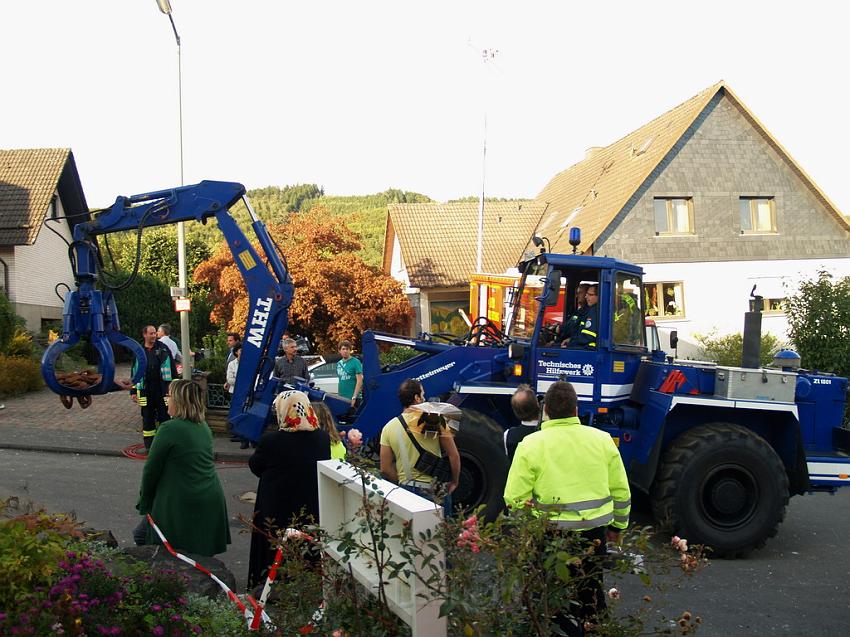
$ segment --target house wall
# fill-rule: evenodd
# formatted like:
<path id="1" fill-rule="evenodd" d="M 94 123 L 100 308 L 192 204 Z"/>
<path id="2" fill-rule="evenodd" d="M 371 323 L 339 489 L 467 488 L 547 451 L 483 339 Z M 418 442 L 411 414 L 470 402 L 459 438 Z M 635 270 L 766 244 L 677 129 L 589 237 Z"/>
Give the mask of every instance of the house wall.
<path id="1" fill-rule="evenodd" d="M 63 301 L 57 296 L 54 290 L 57 283 L 64 282 L 73 288 L 73 277 L 67 253 L 67 245 L 54 233 L 42 226 L 34 245 L 14 246 L 14 255 L 11 263 L 3 257 L 9 263 L 10 275 L 10 286 L 9 295 L 16 313 L 24 318 L 30 331 L 40 331 L 42 319 L 62 319 Z M 50 224 L 70 242 L 71 236 L 67 222 Z M 56 198 L 56 213 L 60 216 L 65 214 L 60 200 Z"/>
<path id="2" fill-rule="evenodd" d="M 415 312 L 415 317 L 410 329 L 410 336 L 414 336 L 422 332 L 431 332 L 432 321 L 435 317 L 432 308 L 432 304 L 448 303 L 453 306 L 460 305 L 464 311 L 468 313 L 469 307 L 469 287 L 457 288 L 412 289 L 405 292 Z"/>
<path id="3" fill-rule="evenodd" d="M 681 318 L 652 317 L 658 326 L 663 348 L 668 349 L 669 339 L 666 335 L 672 330 L 677 330 L 680 340 L 679 357 L 696 357 L 699 349 L 695 334 L 705 335 L 715 331 L 719 335 L 743 332 L 744 313 L 749 310 L 749 299 L 753 284 L 757 286 L 756 293 L 767 298 L 786 298 L 796 292 L 801 281 L 817 277 L 818 270 L 825 270 L 839 277 L 850 276 L 850 259 L 815 259 L 811 260 L 738 261 L 704 263 L 684 263 L 642 264 L 645 270 L 644 282 L 681 282 L 683 286 L 685 316 Z M 774 334 L 782 341 L 786 341 L 788 324 L 786 316 L 783 312 L 765 312 L 762 318 L 762 332 Z"/>
<path id="4" fill-rule="evenodd" d="M 594 244 L 595 253 L 644 265 L 646 282 L 683 282 L 684 319 L 656 318 L 665 348 L 669 343 L 665 333 L 676 328 L 680 338 L 679 356 L 697 355 L 694 336 L 716 330 L 719 335 L 741 332 L 751 287 L 757 282 L 757 293 L 767 298 L 783 298 L 792 293 L 800 279 L 814 277 L 820 268 L 842 275 L 850 274 L 850 235 L 788 164 L 726 96 L 718 94 Z M 693 205 L 694 232 L 690 235 L 656 236 L 654 205 L 655 197 L 691 197 Z M 741 234 L 739 201 L 741 196 L 774 197 L 777 233 L 767 234 Z M 785 340 L 788 323 L 783 313 L 764 314 L 763 329 Z"/>
<path id="5" fill-rule="evenodd" d="M 594 244 L 595 254 L 611 256 L 638 263 L 678 263 L 850 257 L 850 235 L 816 198 L 802 180 L 725 95 L 718 94 Z M 655 236 L 654 197 L 692 197 L 695 234 L 684 236 Z M 774 196 L 778 233 L 761 235 L 740 234 L 739 200 L 740 196 Z"/>

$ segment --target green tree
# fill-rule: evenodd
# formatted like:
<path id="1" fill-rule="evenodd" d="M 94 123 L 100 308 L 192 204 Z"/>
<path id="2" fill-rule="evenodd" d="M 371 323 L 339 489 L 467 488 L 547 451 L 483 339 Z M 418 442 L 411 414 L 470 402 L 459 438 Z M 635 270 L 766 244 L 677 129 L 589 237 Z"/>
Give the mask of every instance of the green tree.
<path id="1" fill-rule="evenodd" d="M 18 325 L 18 320 L 10 302 L 7 296 L 4 292 L 0 292 L 0 352 L 5 351 L 14 336 L 16 326 Z"/>
<path id="2" fill-rule="evenodd" d="M 789 335 L 799 355 L 805 368 L 835 373 L 846 377 L 850 375 L 850 277 L 837 279 L 825 271 L 820 271 L 816 277 L 803 282 L 796 293 L 788 298 L 786 312 L 789 325 Z"/>
<path id="3" fill-rule="evenodd" d="M 132 285 L 123 290 L 115 291 L 114 295 L 118 310 L 121 332 L 138 341 L 141 337 L 142 328 L 147 325 L 167 322 L 173 325 L 179 324 L 179 318 L 174 310 L 168 287 L 165 283 L 149 275 L 141 274 L 136 279 Z M 126 351 L 121 349 L 121 357 L 126 358 Z"/>

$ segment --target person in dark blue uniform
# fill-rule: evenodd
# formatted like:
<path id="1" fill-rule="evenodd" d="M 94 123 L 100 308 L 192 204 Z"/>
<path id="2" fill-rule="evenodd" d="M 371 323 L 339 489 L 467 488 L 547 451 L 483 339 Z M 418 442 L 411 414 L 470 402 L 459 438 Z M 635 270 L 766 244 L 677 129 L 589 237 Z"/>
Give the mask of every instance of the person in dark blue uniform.
<path id="1" fill-rule="evenodd" d="M 590 285 L 587 290 L 585 298 L 587 309 L 584 317 L 584 321 L 576 323 L 569 338 L 562 342 L 562 346 L 566 346 L 572 348 L 583 348 L 592 349 L 596 347 L 599 320 L 598 315 L 598 285 Z"/>

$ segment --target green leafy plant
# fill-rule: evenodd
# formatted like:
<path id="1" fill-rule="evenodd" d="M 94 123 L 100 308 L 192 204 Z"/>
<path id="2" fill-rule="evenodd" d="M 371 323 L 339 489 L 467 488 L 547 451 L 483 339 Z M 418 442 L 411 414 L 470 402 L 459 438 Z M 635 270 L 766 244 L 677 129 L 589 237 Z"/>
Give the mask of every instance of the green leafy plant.
<path id="1" fill-rule="evenodd" d="M 39 363 L 29 358 L 10 356 L 0 353 L 0 396 L 14 396 L 40 389 L 43 385 Z"/>
<path id="2" fill-rule="evenodd" d="M 199 628 L 198 634 L 220 637 L 237 637 L 255 634 L 248 630 L 245 619 L 238 614 L 233 604 L 194 594 L 187 594 L 187 603 L 183 611 L 184 618 Z"/>
<path id="3" fill-rule="evenodd" d="M 0 581 L 0 608 L 9 608 L 18 597 L 38 587 L 47 585 L 58 568 L 58 564 L 69 543 L 80 535 L 79 526 L 71 516 L 61 515 L 50 515 L 42 510 L 22 510 L 17 498 L 12 497 L 0 503 L 0 508 L 7 519 L 0 521 L 0 572 L 4 573 Z"/>
<path id="4" fill-rule="evenodd" d="M 12 336 L 5 348 L 5 352 L 8 356 L 29 358 L 33 356 L 34 346 L 32 335 L 25 329 L 21 327 L 16 327 Z"/>
<path id="5" fill-rule="evenodd" d="M 421 353 L 408 347 L 400 346 L 393 346 L 386 351 L 380 354 L 380 362 L 381 366 L 398 364 L 408 360 L 416 356 Z"/>
<path id="6" fill-rule="evenodd" d="M 5 292 L 0 292 L 0 352 L 4 352 L 15 332 L 15 328 L 19 325 L 20 321 L 14 312 L 11 304 Z"/>
<path id="7" fill-rule="evenodd" d="M 695 338 L 700 344 L 702 349 L 701 356 L 706 360 L 713 361 L 720 365 L 727 366 L 740 367 L 742 363 L 743 349 L 743 334 L 739 333 L 718 336 L 716 331 L 712 331 L 707 334 L 695 334 Z M 760 365 L 765 366 L 771 364 L 774 355 L 782 348 L 782 344 L 777 337 L 769 333 L 762 333 L 761 338 Z"/>
<path id="8" fill-rule="evenodd" d="M 835 373 L 846 377 L 850 375 L 850 276 L 839 279 L 822 270 L 815 278 L 803 282 L 796 293 L 790 296 L 787 301 L 786 313 L 789 325 L 789 335 L 805 368 Z"/>

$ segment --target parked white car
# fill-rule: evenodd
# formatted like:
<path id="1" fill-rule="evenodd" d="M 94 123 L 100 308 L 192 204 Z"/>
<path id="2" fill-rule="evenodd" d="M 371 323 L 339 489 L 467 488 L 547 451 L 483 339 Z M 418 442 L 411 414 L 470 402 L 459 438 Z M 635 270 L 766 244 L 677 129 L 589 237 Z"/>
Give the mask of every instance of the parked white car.
<path id="1" fill-rule="evenodd" d="M 307 366 L 311 376 L 315 388 L 330 393 L 338 393 L 338 377 L 336 372 L 337 362 L 326 362 L 323 357 L 319 357 L 319 360 Z"/>

